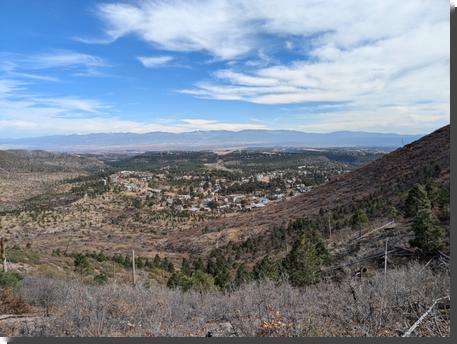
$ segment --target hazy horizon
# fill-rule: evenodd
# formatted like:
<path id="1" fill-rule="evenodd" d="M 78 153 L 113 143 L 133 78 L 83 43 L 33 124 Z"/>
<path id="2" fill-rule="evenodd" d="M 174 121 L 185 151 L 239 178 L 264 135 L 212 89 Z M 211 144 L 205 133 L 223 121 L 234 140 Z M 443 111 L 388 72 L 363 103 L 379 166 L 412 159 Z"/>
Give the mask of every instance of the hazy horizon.
<path id="1" fill-rule="evenodd" d="M 420 132 L 407 134 L 395 132 L 382 132 L 358 130 L 343 130 L 319 132 L 307 131 L 291 129 L 244 129 L 234 130 L 220 129 L 192 130 L 177 132 L 164 131 L 136 132 L 123 131 L 113 132 L 108 132 L 68 133 L 33 136 L 1 137 L 0 140 L 11 140 L 32 139 L 36 139 L 57 136 L 76 136 L 99 135 L 113 135 L 120 134 L 144 135 L 157 133 L 166 134 L 173 134 L 177 135 L 182 134 L 186 134 L 200 132 L 225 132 L 236 133 L 248 131 L 256 131 L 279 132 L 277 131 L 296 132 L 306 134 L 320 134 L 324 135 L 340 133 L 351 133 L 368 134 L 387 135 L 410 136 L 424 136 L 449 124 L 447 123 L 428 132 Z"/>

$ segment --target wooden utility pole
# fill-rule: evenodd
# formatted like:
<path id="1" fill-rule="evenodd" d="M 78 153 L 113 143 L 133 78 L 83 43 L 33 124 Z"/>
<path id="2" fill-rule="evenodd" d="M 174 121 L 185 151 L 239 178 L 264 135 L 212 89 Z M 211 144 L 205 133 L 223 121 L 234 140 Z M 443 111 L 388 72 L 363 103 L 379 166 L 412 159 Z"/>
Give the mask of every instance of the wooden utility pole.
<path id="1" fill-rule="evenodd" d="M 387 275 L 387 253 L 388 243 L 388 239 L 386 239 L 385 248 L 385 254 L 384 265 L 384 269 L 385 279 Z"/>
<path id="2" fill-rule="evenodd" d="M 133 281 L 133 285 L 134 287 L 136 283 L 136 279 L 135 264 L 135 254 L 133 249 L 132 251 L 132 273 Z"/>
<path id="3" fill-rule="evenodd" d="M 113 261 L 113 279 L 115 282 L 115 264 L 117 263 Z"/>
<path id="4" fill-rule="evenodd" d="M 3 267 L 3 271 L 6 272 L 7 272 L 6 256 L 5 253 L 5 241 L 3 237 L 1 237 L 0 240 L 0 253 L 2 261 Z"/>
<path id="5" fill-rule="evenodd" d="M 330 212 L 328 215 L 328 219 L 329 235 L 329 239 L 331 239 L 332 233 L 331 225 Z"/>

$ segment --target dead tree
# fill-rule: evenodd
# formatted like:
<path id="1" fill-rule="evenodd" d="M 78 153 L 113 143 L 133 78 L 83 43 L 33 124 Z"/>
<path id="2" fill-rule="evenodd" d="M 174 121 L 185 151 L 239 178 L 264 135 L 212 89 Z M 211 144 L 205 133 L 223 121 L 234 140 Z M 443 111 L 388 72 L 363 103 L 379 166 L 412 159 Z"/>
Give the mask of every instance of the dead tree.
<path id="1" fill-rule="evenodd" d="M 6 240 L 2 237 L 0 239 L 0 253 L 2 261 L 3 269 L 4 272 L 7 272 L 6 256 L 5 253 L 5 244 Z"/>

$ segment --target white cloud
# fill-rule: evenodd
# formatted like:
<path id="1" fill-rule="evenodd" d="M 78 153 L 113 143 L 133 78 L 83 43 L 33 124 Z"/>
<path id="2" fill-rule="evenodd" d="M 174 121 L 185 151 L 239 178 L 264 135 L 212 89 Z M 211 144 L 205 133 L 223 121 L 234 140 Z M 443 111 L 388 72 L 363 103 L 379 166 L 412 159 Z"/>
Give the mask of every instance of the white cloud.
<path id="1" fill-rule="evenodd" d="M 28 83 L 21 82 L 14 80 L 0 79 L 0 136 L 6 137 L 17 136 L 33 136 L 55 134 L 117 132 L 127 132 L 142 133 L 154 131 L 181 132 L 199 130 L 234 130 L 263 128 L 262 124 L 242 123 L 230 123 L 199 119 L 170 120 L 164 124 L 160 118 L 155 119 L 152 117 L 150 121 L 132 120 L 124 119 L 114 115 L 116 109 L 111 105 L 98 100 L 67 96 L 63 97 L 35 94 L 31 94 L 28 89 Z"/>
<path id="2" fill-rule="evenodd" d="M 112 3 L 99 5 L 97 9 L 98 16 L 103 20 L 107 37 L 113 40 L 131 34 L 161 48 L 173 51 L 204 51 L 223 59 L 232 59 L 269 43 L 261 39 L 261 35 L 296 36 L 309 40 L 311 36 L 320 33 L 328 33 L 323 39 L 335 42 L 339 48 L 351 48 L 371 40 L 378 40 L 396 36 L 423 22 L 433 22 L 449 16 L 446 0 L 403 1 L 389 0 L 361 4 L 358 0 L 331 2 L 324 0 L 286 0 L 279 2 L 275 0 L 216 0 L 190 1 L 178 0 L 170 1 L 145 0 L 129 3 Z"/>
<path id="3" fill-rule="evenodd" d="M 240 123 L 226 123 L 218 121 L 211 120 L 197 119 L 185 119 L 181 120 L 182 124 L 179 124 L 179 128 L 190 130 L 222 130 L 237 131 L 247 129 L 267 129 L 264 125 L 260 124 Z"/>
<path id="4" fill-rule="evenodd" d="M 38 80 L 45 81 L 59 81 L 57 77 L 47 75 L 35 74 L 38 72 L 47 71 L 45 72 L 60 70 L 71 72 L 75 76 L 98 76 L 102 75 L 99 68 L 108 67 L 109 65 L 105 60 L 97 56 L 66 50 L 56 50 L 45 53 L 26 55 L 22 54 L 0 53 L 0 69 L 3 73 L 12 77 Z M 23 71 L 32 71 L 32 74 Z"/>
<path id="5" fill-rule="evenodd" d="M 102 58 L 87 54 L 77 52 L 69 51 L 57 51 L 50 53 L 33 55 L 29 57 L 24 58 L 23 60 L 27 65 L 27 69 L 45 69 L 52 68 L 75 67 L 81 66 L 88 67 L 99 67 L 107 65 Z"/>
<path id="6" fill-rule="evenodd" d="M 224 100 L 237 100 L 267 105 L 330 101 L 347 101 L 346 111 L 338 114 L 347 120 L 338 121 L 334 118 L 335 123 L 354 125 L 363 122 L 381 127 L 407 119 L 412 130 L 423 130 L 449 121 L 449 10 L 446 0 L 401 1 L 393 0 L 362 2 L 355 0 L 331 2 L 324 0 L 253 0 L 249 1 L 233 0 L 174 1 L 144 0 L 135 2 L 103 4 L 98 7 L 98 14 L 105 24 L 105 36 L 112 41 L 127 35 L 133 35 L 161 49 L 173 51 L 204 51 L 218 59 L 227 59 L 229 68 L 214 73 L 209 80 L 197 82 L 194 87 L 180 91 L 197 97 Z M 291 62 L 282 62 L 268 56 L 268 51 L 275 50 L 278 39 L 284 41 L 281 48 L 295 53 L 296 59 Z M 233 62 L 250 54 L 245 64 Z M 252 58 L 255 52 L 261 52 L 263 57 Z M 354 110 L 363 114 L 355 119 Z M 386 107 L 389 103 L 396 106 Z"/>
<path id="7" fill-rule="evenodd" d="M 172 56 L 148 56 L 150 57 L 143 56 L 139 56 L 138 59 L 145 67 L 149 68 L 153 68 L 162 67 L 166 65 L 174 59 Z"/>
<path id="8" fill-rule="evenodd" d="M 98 14 L 106 26 L 105 32 L 109 40 L 114 40 L 129 34 L 133 34 L 150 43 L 162 49 L 173 51 L 208 51 L 216 57 L 224 59 L 233 58 L 250 51 L 255 33 L 244 13 L 244 6 L 240 3 L 225 1 L 142 1 L 135 4 L 117 3 L 98 5 Z"/>

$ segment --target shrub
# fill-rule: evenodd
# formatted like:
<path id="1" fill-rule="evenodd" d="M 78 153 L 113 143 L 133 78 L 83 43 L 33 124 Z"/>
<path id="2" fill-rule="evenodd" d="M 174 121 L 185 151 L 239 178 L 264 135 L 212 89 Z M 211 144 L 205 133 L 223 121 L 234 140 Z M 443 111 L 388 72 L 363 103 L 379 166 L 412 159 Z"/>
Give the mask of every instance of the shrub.
<path id="1" fill-rule="evenodd" d="M 10 288 L 5 288 L 0 290 L 0 313 L 7 314 L 21 314 L 26 313 L 30 311 L 30 306 L 25 302 L 21 296 L 17 294 Z"/>
<path id="2" fill-rule="evenodd" d="M 286 281 L 279 283 L 268 281 L 246 284 L 235 290 L 226 292 L 200 293 L 190 290 L 184 296 L 180 291 L 162 287 L 158 285 L 153 288 L 145 288 L 139 285 L 134 288 L 127 285 L 108 284 L 101 286 L 89 286 L 76 281 L 60 281 L 29 276 L 24 278 L 22 290 L 25 300 L 33 306 L 42 306 L 44 299 L 56 315 L 36 323 L 18 322 L 16 329 L 25 336 L 205 336 L 211 326 L 214 336 L 225 335 L 248 336 L 262 335 L 275 336 L 400 336 L 438 299 L 450 294 L 450 272 L 414 262 L 405 266 L 389 269 L 386 276 L 383 270 L 374 272 L 370 279 L 344 279 L 337 285 L 329 281 L 323 281 L 318 284 L 299 289 L 291 287 Z M 414 331 L 414 336 L 450 336 L 450 304 L 444 300 L 435 306 L 429 316 Z M 2 335 L 10 336 L 12 330 L 2 328 Z"/>
<path id="3" fill-rule="evenodd" d="M 98 285 L 102 285 L 107 283 L 108 279 L 107 275 L 105 273 L 101 273 L 95 276 L 94 277 L 94 282 L 98 284 Z"/>
<path id="4" fill-rule="evenodd" d="M 22 280 L 22 276 L 16 272 L 10 272 L 0 271 L 0 287 L 5 288 L 11 288 L 15 289 L 20 286 L 21 280 Z"/>
<path id="5" fill-rule="evenodd" d="M 91 268 L 88 258 L 84 255 L 78 253 L 78 254 L 75 255 L 74 260 L 75 271 L 82 274 L 86 274 L 90 272 Z"/>
<path id="6" fill-rule="evenodd" d="M 214 278 L 210 275 L 200 270 L 195 270 L 192 274 L 190 278 L 191 288 L 198 291 L 209 291 L 214 289 L 215 283 Z"/>

